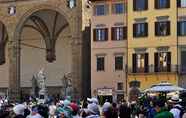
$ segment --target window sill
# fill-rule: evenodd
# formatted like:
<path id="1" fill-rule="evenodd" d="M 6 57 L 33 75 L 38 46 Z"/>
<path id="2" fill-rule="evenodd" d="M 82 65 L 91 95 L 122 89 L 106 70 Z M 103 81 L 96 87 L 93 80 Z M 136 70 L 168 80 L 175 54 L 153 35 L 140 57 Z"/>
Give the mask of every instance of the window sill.
<path id="1" fill-rule="evenodd" d="M 169 7 L 165 7 L 161 8 L 155 8 L 155 10 L 169 10 L 171 8 Z"/>
<path id="2" fill-rule="evenodd" d="M 178 35 L 178 37 L 186 37 L 186 35 Z"/>
<path id="3" fill-rule="evenodd" d="M 123 72 L 124 70 L 125 69 L 117 70 L 115 68 L 114 72 Z"/>
<path id="4" fill-rule="evenodd" d="M 96 72 L 106 72 L 103 70 L 96 70 Z"/>
<path id="5" fill-rule="evenodd" d="M 109 14 L 105 14 L 103 15 L 95 15 L 93 16 L 99 17 L 103 16 L 107 16 Z"/>
<path id="6" fill-rule="evenodd" d="M 123 15 L 128 13 L 124 12 L 122 13 L 112 13 L 112 15 Z"/>
<path id="7" fill-rule="evenodd" d="M 94 40 L 96 41 L 92 41 L 95 42 L 105 42 L 109 40 Z"/>
<path id="8" fill-rule="evenodd" d="M 141 12 L 145 12 L 149 10 L 147 9 L 143 9 L 145 10 L 132 10 L 137 13 Z"/>
<path id="9" fill-rule="evenodd" d="M 155 37 L 169 37 L 171 35 L 155 35 Z"/>
<path id="10" fill-rule="evenodd" d="M 124 41 L 128 39 L 122 39 L 120 40 L 111 40 L 114 41 Z"/>
<path id="11" fill-rule="evenodd" d="M 140 36 L 134 37 L 133 35 L 133 38 L 148 38 L 148 36 Z"/>

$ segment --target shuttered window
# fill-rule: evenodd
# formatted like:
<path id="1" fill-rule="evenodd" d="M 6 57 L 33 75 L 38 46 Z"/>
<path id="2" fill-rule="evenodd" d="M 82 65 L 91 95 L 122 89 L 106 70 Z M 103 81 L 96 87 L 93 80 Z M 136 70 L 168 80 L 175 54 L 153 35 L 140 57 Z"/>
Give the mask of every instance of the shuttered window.
<path id="1" fill-rule="evenodd" d="M 170 8 L 170 0 L 155 0 L 155 8 L 158 9 Z"/>
<path id="2" fill-rule="evenodd" d="M 93 37 L 94 41 L 107 41 L 108 39 L 108 28 L 102 28 L 98 29 L 94 29 L 93 32 Z"/>
<path id="3" fill-rule="evenodd" d="M 147 10 L 148 8 L 148 0 L 133 0 L 133 9 L 134 11 L 138 11 Z"/>
<path id="4" fill-rule="evenodd" d="M 94 8 L 94 15 L 96 16 L 100 16 L 107 15 L 109 11 L 109 8 L 107 4 L 98 4 L 100 5 L 95 5 Z"/>
<path id="5" fill-rule="evenodd" d="M 112 31 L 111 36 L 112 34 L 112 40 L 122 40 L 127 39 L 127 27 L 112 27 Z"/>
<path id="6" fill-rule="evenodd" d="M 125 12 L 125 7 L 124 3 L 114 3 L 112 6 L 112 13 L 115 14 L 121 14 Z"/>
<path id="7" fill-rule="evenodd" d="M 133 24 L 133 37 L 144 37 L 148 36 L 148 23 L 137 23 Z"/>
<path id="8" fill-rule="evenodd" d="M 178 36 L 186 36 L 186 21 L 178 21 L 177 28 Z"/>
<path id="9" fill-rule="evenodd" d="M 115 57 L 115 70 L 123 70 L 123 56 L 121 54 L 120 56 L 118 55 L 116 56 Z"/>
<path id="10" fill-rule="evenodd" d="M 148 53 L 144 53 L 140 54 L 133 54 L 133 72 L 136 73 L 136 72 L 139 73 L 145 73 L 149 72 L 148 59 Z"/>
<path id="11" fill-rule="evenodd" d="M 155 67 L 154 65 L 155 69 L 154 67 L 155 72 L 170 72 L 171 70 L 171 52 L 159 52 L 155 53 Z"/>
<path id="12" fill-rule="evenodd" d="M 103 56 L 98 56 L 97 59 L 97 71 L 104 71 L 105 69 L 105 57 Z"/>
<path id="13" fill-rule="evenodd" d="M 133 61 L 132 65 L 132 69 L 133 73 L 136 73 L 137 72 L 136 61 L 136 54 L 133 54 L 132 57 L 132 63 Z"/>
<path id="14" fill-rule="evenodd" d="M 170 35 L 170 21 L 161 21 L 159 22 L 155 22 L 155 35 L 158 36 L 166 36 Z"/>
<path id="15" fill-rule="evenodd" d="M 184 73 L 182 72 L 186 73 L 186 60 L 185 62 L 186 58 L 186 51 L 181 51 L 181 66 L 180 64 L 181 68 L 181 72 Z"/>

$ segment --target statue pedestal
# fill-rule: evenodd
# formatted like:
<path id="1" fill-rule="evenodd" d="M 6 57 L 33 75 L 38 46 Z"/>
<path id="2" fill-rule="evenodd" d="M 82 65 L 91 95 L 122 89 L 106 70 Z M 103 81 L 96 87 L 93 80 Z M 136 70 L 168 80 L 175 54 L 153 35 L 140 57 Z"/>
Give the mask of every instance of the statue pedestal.
<path id="1" fill-rule="evenodd" d="M 39 98 L 38 102 L 41 103 L 43 103 L 43 105 L 46 101 L 48 97 L 46 88 L 42 89 L 39 91 Z"/>

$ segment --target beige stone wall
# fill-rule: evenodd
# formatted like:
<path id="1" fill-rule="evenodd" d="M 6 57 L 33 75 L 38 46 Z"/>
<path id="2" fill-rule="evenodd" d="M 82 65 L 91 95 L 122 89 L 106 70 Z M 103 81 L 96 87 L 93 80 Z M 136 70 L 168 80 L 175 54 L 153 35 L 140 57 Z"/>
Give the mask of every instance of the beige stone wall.
<path id="1" fill-rule="evenodd" d="M 113 99 L 117 96 L 114 96 L 118 94 L 116 93 L 117 87 L 117 83 L 122 82 L 124 87 L 124 90 L 125 92 L 126 78 L 125 66 L 127 62 L 127 57 L 126 59 L 127 53 L 127 41 L 125 40 L 117 41 L 113 41 L 111 38 L 111 28 L 114 27 L 114 24 L 119 23 L 123 23 L 122 27 L 123 26 L 126 26 L 126 13 L 117 15 L 113 14 L 112 13 L 111 8 L 112 10 L 112 5 L 111 7 L 112 2 L 107 2 L 103 1 L 105 2 L 96 2 L 92 3 L 92 8 L 91 27 L 91 95 L 93 96 L 95 95 L 95 91 L 102 88 L 112 88 L 113 90 Z M 104 25 L 103 28 L 108 28 L 108 41 L 93 41 L 93 29 L 96 28 L 101 28 L 96 26 L 101 24 Z M 95 16 L 93 13 L 93 11 L 94 5 L 98 5 L 96 4 L 108 4 L 109 6 L 109 14 L 102 16 Z M 123 70 L 119 71 L 116 71 L 115 68 L 115 55 L 119 53 L 123 55 Z M 106 70 L 97 72 L 97 56 L 99 55 L 103 55 L 105 58 L 105 69 Z M 122 1 L 115 1 L 118 2 L 124 2 Z"/>
<path id="2" fill-rule="evenodd" d="M 42 49 L 34 48 L 23 45 L 21 47 L 21 86 L 24 87 L 31 87 L 31 81 L 34 73 L 36 75 L 41 68 L 45 68 L 46 80 L 47 87 L 48 86 L 60 86 L 62 85 L 62 81 L 61 80 L 64 75 L 64 74 L 72 72 L 72 66 L 71 68 L 72 60 L 72 54 L 71 43 L 72 41 L 69 37 L 68 39 L 68 34 L 69 32 L 67 27 L 61 34 L 56 43 L 56 61 L 55 61 L 52 63 L 48 63 L 46 60 L 46 51 Z M 23 33 L 22 39 L 24 40 L 25 39 L 24 43 L 27 44 L 39 47 L 45 48 L 45 43 L 41 36 L 37 33 L 35 32 L 31 29 L 25 28 L 23 32 Z"/>

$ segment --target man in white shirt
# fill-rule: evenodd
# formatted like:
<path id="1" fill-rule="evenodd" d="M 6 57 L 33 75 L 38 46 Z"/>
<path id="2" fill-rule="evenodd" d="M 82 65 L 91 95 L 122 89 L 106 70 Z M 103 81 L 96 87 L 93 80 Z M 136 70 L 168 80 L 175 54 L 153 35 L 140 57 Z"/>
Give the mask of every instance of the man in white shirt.
<path id="1" fill-rule="evenodd" d="M 175 95 L 176 96 L 172 96 L 171 100 L 168 101 L 173 104 L 173 108 L 169 111 L 173 114 L 174 118 L 182 118 L 183 113 L 181 112 L 183 112 L 182 109 L 183 109 L 181 105 L 178 103 L 182 101 L 183 100 L 179 99 L 179 96 Z"/>
<path id="2" fill-rule="evenodd" d="M 53 102 L 49 107 L 49 118 L 56 118 L 55 113 L 57 108 Z"/>

